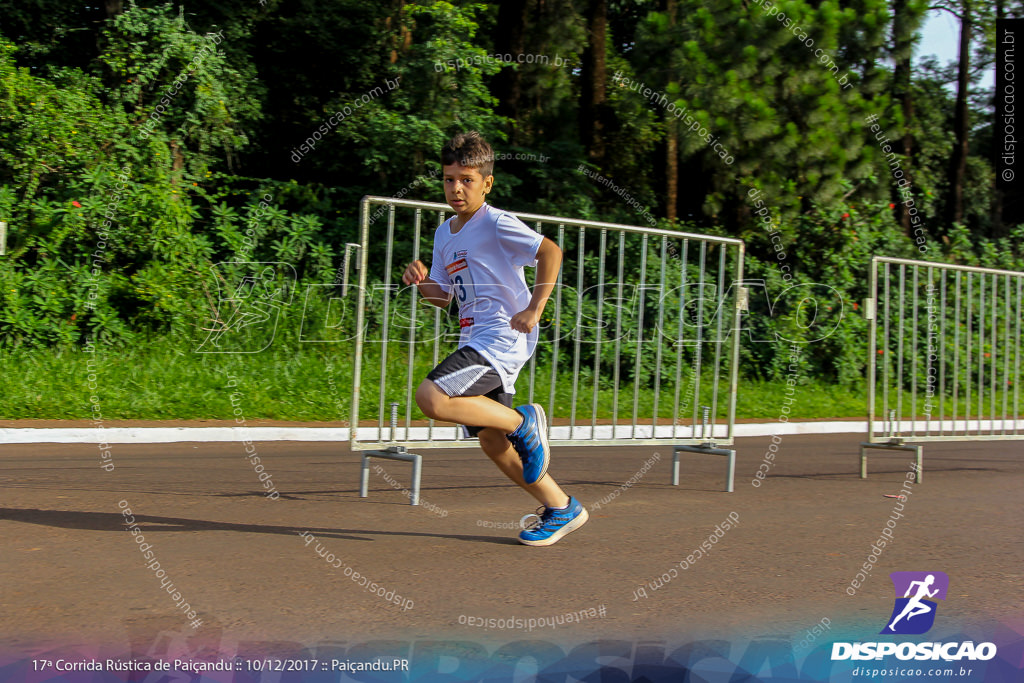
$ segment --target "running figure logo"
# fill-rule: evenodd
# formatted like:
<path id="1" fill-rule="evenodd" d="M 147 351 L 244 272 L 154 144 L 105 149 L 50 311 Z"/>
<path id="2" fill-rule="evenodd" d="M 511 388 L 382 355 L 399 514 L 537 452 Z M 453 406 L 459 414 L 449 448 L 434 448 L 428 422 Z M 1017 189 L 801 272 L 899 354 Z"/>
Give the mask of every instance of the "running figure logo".
<path id="1" fill-rule="evenodd" d="M 936 614 L 937 603 L 928 598 L 945 599 L 949 585 L 949 575 L 939 571 L 929 572 L 894 572 L 890 574 L 896 593 L 895 605 L 887 626 L 879 633 L 884 634 L 899 634 L 910 635 L 926 633 L 933 625 Z"/>
<path id="2" fill-rule="evenodd" d="M 275 337 L 280 314 L 291 303 L 296 275 L 295 270 L 290 264 L 278 262 L 223 262 L 209 266 L 215 277 L 219 294 L 217 305 L 210 313 L 202 328 L 208 335 L 194 352 L 198 353 L 256 353 L 269 347 Z"/>

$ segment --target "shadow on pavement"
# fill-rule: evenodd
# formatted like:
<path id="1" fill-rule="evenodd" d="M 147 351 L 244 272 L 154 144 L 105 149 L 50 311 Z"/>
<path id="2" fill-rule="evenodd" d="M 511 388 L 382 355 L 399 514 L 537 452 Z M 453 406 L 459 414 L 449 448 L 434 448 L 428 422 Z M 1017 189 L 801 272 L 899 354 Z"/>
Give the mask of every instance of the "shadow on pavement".
<path id="1" fill-rule="evenodd" d="M 422 537 L 449 539 L 505 545 L 518 545 L 518 540 L 484 536 L 372 530 L 341 529 L 317 527 L 304 527 L 246 524 L 143 515 L 133 515 L 141 530 L 147 532 L 170 531 L 225 531 L 290 535 L 297 535 L 305 531 L 327 538 L 336 538 L 357 541 L 374 541 L 364 536 Z M 124 516 L 119 513 L 0 508 L 0 519 L 62 528 L 99 531 L 125 531 Z"/>

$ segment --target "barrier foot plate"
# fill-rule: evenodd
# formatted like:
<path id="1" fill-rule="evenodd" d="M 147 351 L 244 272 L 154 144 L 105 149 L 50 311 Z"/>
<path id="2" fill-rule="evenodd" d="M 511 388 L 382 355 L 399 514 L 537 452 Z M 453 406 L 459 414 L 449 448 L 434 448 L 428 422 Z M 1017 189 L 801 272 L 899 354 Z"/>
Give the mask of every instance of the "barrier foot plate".
<path id="1" fill-rule="evenodd" d="M 410 505 L 419 505 L 422 464 L 422 456 L 418 454 L 408 453 L 403 446 L 394 446 L 384 450 L 366 451 L 362 453 L 362 459 L 360 481 L 360 498 L 368 498 L 368 490 L 370 458 L 378 458 L 412 463 L 412 482 L 410 498 Z"/>
<path id="2" fill-rule="evenodd" d="M 725 492 L 734 492 L 734 481 L 736 457 L 736 453 L 735 449 L 730 449 L 716 448 L 713 444 L 709 443 L 701 445 L 678 445 L 673 447 L 672 486 L 679 486 L 679 470 L 680 452 L 684 452 L 704 454 L 724 456 L 728 458 L 728 466 Z"/>
<path id="3" fill-rule="evenodd" d="M 867 479 L 867 449 L 884 450 L 911 451 L 915 453 L 916 468 L 915 483 L 920 484 L 923 479 L 923 445 L 910 445 L 898 440 L 885 443 L 880 443 L 862 442 L 860 445 L 860 478 Z"/>

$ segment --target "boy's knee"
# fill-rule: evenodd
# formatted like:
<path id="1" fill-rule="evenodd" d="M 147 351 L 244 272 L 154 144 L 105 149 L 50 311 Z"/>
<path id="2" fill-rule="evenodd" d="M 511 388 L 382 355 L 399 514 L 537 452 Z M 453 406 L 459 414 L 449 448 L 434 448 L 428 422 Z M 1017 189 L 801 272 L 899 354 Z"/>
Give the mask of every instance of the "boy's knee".
<path id="1" fill-rule="evenodd" d="M 424 380 L 419 386 L 416 392 L 415 399 L 416 403 L 423 413 L 429 417 L 436 418 L 436 414 L 443 396 L 443 392 L 430 380 Z"/>

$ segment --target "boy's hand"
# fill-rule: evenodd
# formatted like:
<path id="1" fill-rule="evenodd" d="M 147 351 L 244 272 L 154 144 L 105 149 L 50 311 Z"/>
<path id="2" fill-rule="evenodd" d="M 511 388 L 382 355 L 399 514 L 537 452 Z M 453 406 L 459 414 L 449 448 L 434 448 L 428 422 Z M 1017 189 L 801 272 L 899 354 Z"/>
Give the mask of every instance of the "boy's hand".
<path id="1" fill-rule="evenodd" d="M 402 277 L 403 284 L 410 285 L 418 284 L 426 278 L 429 272 L 425 266 L 420 260 L 416 260 L 407 266 Z"/>
<path id="2" fill-rule="evenodd" d="M 538 324 L 540 316 L 539 312 L 532 308 L 528 308 L 512 316 L 510 320 L 510 327 L 515 330 L 524 333 L 529 333 Z"/>

